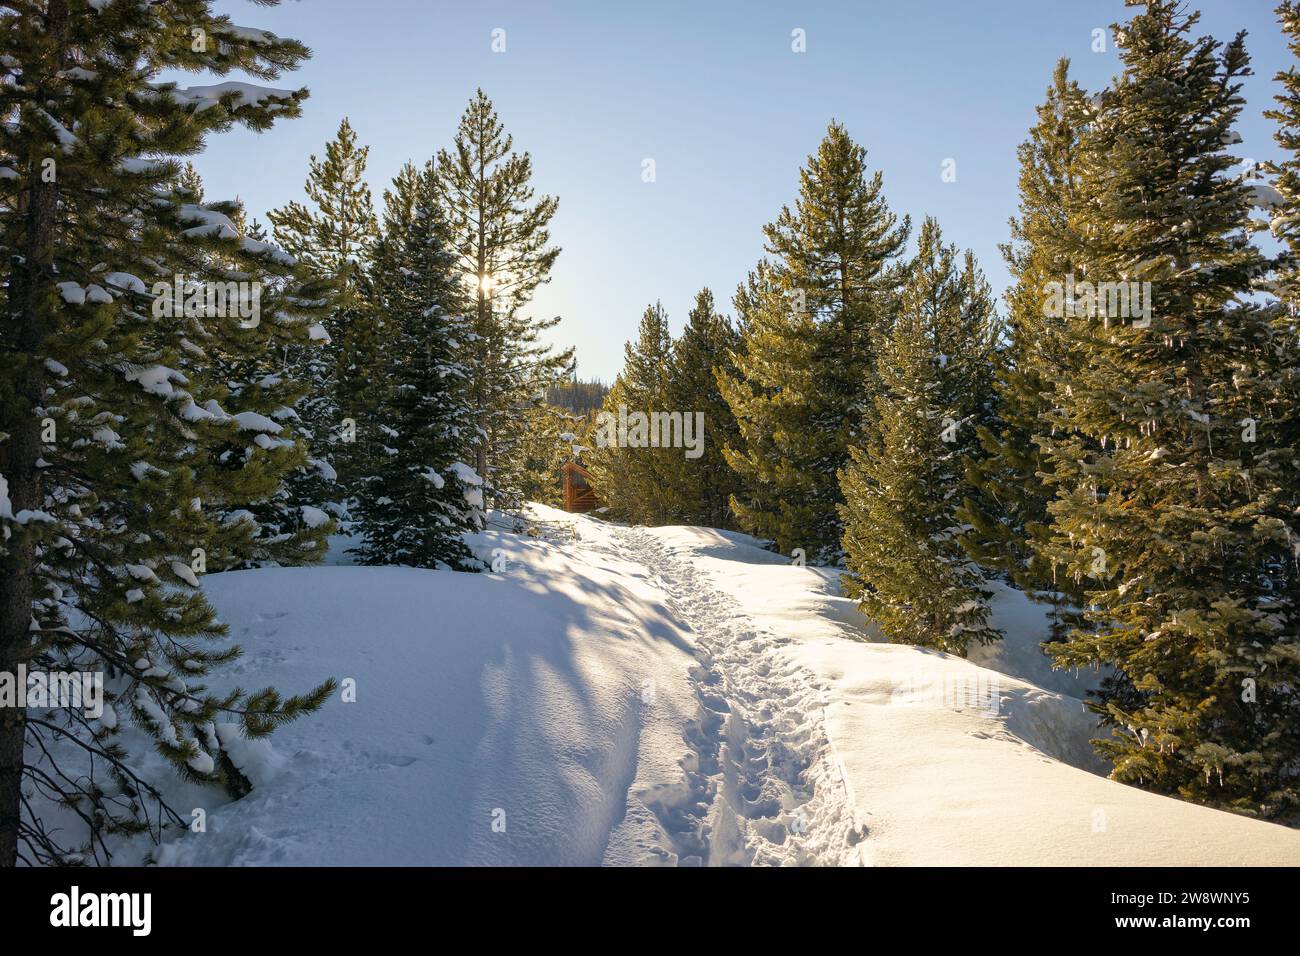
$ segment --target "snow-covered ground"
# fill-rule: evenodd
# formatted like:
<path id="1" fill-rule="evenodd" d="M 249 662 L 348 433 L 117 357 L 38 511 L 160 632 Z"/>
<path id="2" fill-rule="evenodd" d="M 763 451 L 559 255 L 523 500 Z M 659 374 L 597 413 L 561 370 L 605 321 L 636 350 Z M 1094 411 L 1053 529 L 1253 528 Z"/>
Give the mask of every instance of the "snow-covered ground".
<path id="1" fill-rule="evenodd" d="M 176 808 L 207 807 L 207 832 L 170 835 L 155 857 L 170 865 L 557 864 L 1167 864 L 1182 865 L 1300 863 L 1300 832 L 1149 794 L 1102 778 L 1086 740 L 1096 732 L 1077 696 L 1088 682 L 1047 670 L 1040 649 L 1043 613 L 1011 591 L 998 592 L 997 619 L 1012 629 L 1008 641 L 964 659 L 879 641 L 826 569 L 794 567 L 743 535 L 698 528 L 634 529 L 538 507 L 542 536 L 486 532 L 473 545 L 486 558 L 499 548 L 508 560 L 502 572 L 476 575 L 343 565 L 211 574 L 204 585 L 246 653 L 225 680 L 298 691 L 328 676 L 355 681 L 355 703 L 336 695 L 321 711 L 233 754 L 257 788 L 236 804 L 194 787 L 175 791 Z"/>
<path id="2" fill-rule="evenodd" d="M 623 534 L 639 540 L 641 560 L 658 570 L 678 608 L 706 606 L 721 591 L 727 610 L 715 616 L 734 629 L 736 657 L 779 677 L 787 690 L 778 707 L 807 715 L 808 733 L 825 737 L 811 758 L 826 769 L 808 773 L 828 794 L 817 798 L 804 843 L 824 846 L 816 861 L 886 865 L 1300 865 L 1300 832 L 1148 793 L 1105 779 L 1087 741 L 1100 734 L 1078 697 L 1095 677 L 1049 672 L 1038 644 L 1046 630 L 1046 613 L 1012 590 L 997 590 L 994 621 L 1008 630 L 1002 644 L 972 650 L 971 661 L 915 647 L 856 640 L 869 628 L 852 603 L 840 596 L 835 571 L 793 567 L 741 535 L 700 528 L 666 528 Z M 1052 685 L 1049 690 L 1023 678 L 1022 674 Z M 705 619 L 700 637 L 716 628 Z"/>

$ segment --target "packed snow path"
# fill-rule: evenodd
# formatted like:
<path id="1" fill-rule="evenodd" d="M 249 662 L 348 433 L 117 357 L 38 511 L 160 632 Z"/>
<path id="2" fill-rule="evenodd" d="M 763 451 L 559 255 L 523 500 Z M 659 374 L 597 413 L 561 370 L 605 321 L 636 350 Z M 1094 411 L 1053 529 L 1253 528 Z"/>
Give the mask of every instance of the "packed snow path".
<path id="1" fill-rule="evenodd" d="M 866 833 L 852 820 L 852 800 L 823 722 L 823 695 L 812 675 L 777 653 L 786 640 L 756 627 L 737 602 L 712 587 L 701 570 L 662 546 L 652 535 L 639 529 L 623 529 L 616 538 L 631 560 L 650 570 L 652 583 L 664 592 L 670 613 L 690 626 L 698 662 L 689 672 L 700 713 L 683 734 L 691 753 L 683 763 L 690 789 L 684 796 L 667 787 L 662 796 L 641 795 L 662 823 L 670 842 L 664 858 L 685 865 L 845 864 L 859 862 L 857 845 Z"/>

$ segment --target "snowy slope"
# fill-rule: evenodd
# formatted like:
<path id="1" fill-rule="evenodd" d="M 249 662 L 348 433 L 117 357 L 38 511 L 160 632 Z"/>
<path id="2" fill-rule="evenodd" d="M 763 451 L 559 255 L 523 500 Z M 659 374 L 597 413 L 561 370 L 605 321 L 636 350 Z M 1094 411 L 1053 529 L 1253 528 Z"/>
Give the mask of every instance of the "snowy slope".
<path id="1" fill-rule="evenodd" d="M 173 835 L 155 855 L 163 864 L 886 864 L 1242 864 L 1300 862 L 1300 832 L 1150 795 L 1091 774 L 1093 721 L 1073 695 L 1083 685 L 1043 669 L 1032 630 L 1039 611 L 1009 592 L 999 598 L 999 615 L 1021 629 L 979 663 L 877 641 L 850 602 L 838 596 L 834 572 L 790 566 L 743 535 L 693 528 L 629 529 L 539 507 L 548 531 L 542 539 L 492 531 L 473 543 L 485 558 L 499 547 L 510 559 L 501 574 L 469 575 L 398 568 L 327 567 L 211 574 L 204 585 L 247 653 L 228 680 L 298 690 L 328 675 L 356 680 L 356 702 L 338 700 L 253 747 L 238 741 L 233 754 L 257 788 L 237 804 L 191 787 L 175 792 L 181 808 L 208 807 L 208 832 Z M 1015 675 L 1017 671 L 1053 684 L 1048 690 Z"/>
<path id="2" fill-rule="evenodd" d="M 744 612 L 747 653 L 762 653 L 792 688 L 819 688 L 829 746 L 820 757 L 839 769 L 855 830 L 845 839 L 857 848 L 845 861 L 882 865 L 1300 865 L 1300 832 L 1146 793 L 1078 768 L 1099 769 L 1085 741 L 1099 733 L 1077 698 L 1035 686 L 1012 672 L 1044 673 L 1031 623 L 1044 624 L 1041 611 L 1006 590 L 994 602 L 999 624 L 1009 628 L 1004 646 L 974 653 L 988 666 L 920 648 L 852 640 L 869 630 L 850 603 L 839 596 L 834 571 L 793 567 L 741 535 L 696 528 L 661 528 L 642 534 L 641 560 L 659 569 L 679 605 L 694 605 L 719 591 Z M 1052 686 L 1081 693 L 1089 681 L 1055 673 Z M 996 704 L 988 707 L 980 692 L 996 688 Z M 842 812 L 829 823 L 842 827 Z"/>
<path id="3" fill-rule="evenodd" d="M 213 807 L 206 834 L 188 834 L 165 845 L 158 858 L 163 864 L 244 865 L 599 864 L 605 856 L 640 860 L 639 840 L 652 847 L 661 842 L 655 817 L 629 794 L 680 776 L 681 727 L 691 718 L 690 641 L 678 623 L 665 614 L 642 569 L 605 550 L 552 544 L 513 535 L 486 535 L 480 543 L 486 553 L 501 545 L 511 556 L 504 573 L 471 575 L 403 568 L 330 567 L 247 571 L 210 576 L 205 587 L 247 653 L 232 678 L 247 684 L 300 687 L 329 675 L 356 681 L 356 702 L 330 701 L 322 712 L 277 731 L 272 746 L 282 757 L 271 767 L 252 764 L 255 792 L 237 804 Z"/>

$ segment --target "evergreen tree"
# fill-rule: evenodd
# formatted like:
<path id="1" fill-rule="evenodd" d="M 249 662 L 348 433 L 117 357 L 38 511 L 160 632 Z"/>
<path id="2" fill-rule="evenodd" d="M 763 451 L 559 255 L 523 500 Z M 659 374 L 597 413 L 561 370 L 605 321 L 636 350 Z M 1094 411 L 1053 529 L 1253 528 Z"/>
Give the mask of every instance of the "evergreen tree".
<path id="1" fill-rule="evenodd" d="M 990 386 L 989 355 L 995 333 L 991 294 L 970 253 L 960 267 L 955 248 L 944 244 L 936 221 L 926 218 L 892 330 L 881 350 L 877 372 L 882 386 L 875 399 L 879 433 L 850 448 L 851 462 L 840 474 L 845 502 L 840 508 L 845 525 L 846 591 L 891 640 L 934 647 L 964 656 L 971 641 L 987 643 L 999 635 L 987 625 L 988 611 L 978 569 L 968 560 L 957 538 L 962 530 L 955 513 L 964 485 L 963 458 L 975 448 L 974 423 L 986 410 Z"/>
<path id="2" fill-rule="evenodd" d="M 620 406 L 628 407 L 627 387 L 621 372 L 605 395 L 603 407 L 598 411 L 582 444 L 586 448 L 580 461 L 590 474 L 592 488 L 605 510 L 601 513 L 612 519 L 637 523 L 649 523 L 643 501 L 636 496 L 640 476 L 634 469 L 638 460 L 616 445 L 612 446 L 597 436 L 603 430 L 602 417 L 613 415 L 616 421 Z"/>
<path id="3" fill-rule="evenodd" d="M 727 450 L 727 459 L 740 475 L 744 491 L 732 505 L 742 528 L 775 541 L 782 552 L 797 547 L 819 560 L 835 560 L 842 533 L 837 508 L 841 498 L 835 474 L 846 462 L 849 446 L 871 422 L 870 397 L 875 388 L 875 342 L 886 329 L 902 276 L 897 262 L 911 227 L 887 210 L 880 173 L 867 175 L 864 149 L 853 142 L 841 125 L 832 122 L 822 143 L 801 172 L 799 197 L 793 210 L 784 207 L 776 220 L 764 228 L 768 259 L 748 287 L 746 339 L 734 373 L 723 373 L 722 391 L 738 423 L 743 444 Z"/>
<path id="4" fill-rule="evenodd" d="M 332 684 L 286 700 L 275 689 L 214 695 L 203 686 L 208 672 L 238 655 L 199 588 L 196 571 L 204 552 L 226 564 L 248 552 L 259 530 L 253 520 L 218 521 L 233 501 L 273 495 L 284 473 L 306 454 L 290 423 L 224 409 L 207 367 L 209 351 L 265 350 L 305 343 L 323 293 L 281 251 L 238 237 L 228 216 L 234 204 L 201 203 L 179 183 L 181 158 L 201 151 L 206 136 L 239 124 L 258 131 L 299 114 L 306 91 L 278 91 L 246 83 L 189 87 L 159 80 L 162 69 L 274 79 L 308 55 L 303 44 L 234 25 L 208 2 L 76 4 L 54 0 L 0 15 L 0 243 L 5 273 L 0 292 L 0 573 L 0 672 L 105 673 L 106 705 L 98 721 L 74 709 L 35 712 L 0 706 L 0 865 L 105 861 L 109 836 L 189 823 L 166 805 L 117 735 L 128 719 L 142 729 L 181 776 L 241 793 L 249 786 L 222 743 L 227 730 L 256 737 L 322 703 Z M 235 321 L 205 306 L 166 315 L 167 289 L 178 274 L 213 284 L 285 276 L 261 302 L 261 320 L 246 338 Z M 238 488 L 230 472 L 209 467 L 213 456 L 234 443 L 248 453 Z M 47 827 L 36 808 L 55 803 L 83 823 L 81 831 Z"/>
<path id="5" fill-rule="evenodd" d="M 221 470 L 229 489 L 223 502 L 210 503 L 219 521 L 239 521 L 251 516 L 259 532 L 239 554 L 226 560 L 210 554 L 206 561 L 209 571 L 272 565 L 289 566 L 315 563 L 323 557 L 327 535 L 336 529 L 336 523 L 327 517 L 322 498 L 308 504 L 307 491 L 320 488 L 319 463 L 303 454 L 307 443 L 290 439 L 287 432 L 250 446 L 238 436 L 220 446 L 210 465 Z M 284 357 L 291 350 L 303 351 L 317 346 L 268 343 L 266 335 L 258 330 L 260 318 L 234 321 L 221 341 L 206 343 L 199 369 L 186 372 L 204 376 L 204 389 L 231 415 L 256 415 L 281 426 L 294 424 L 306 392 L 305 384 L 292 378 Z M 246 224 L 245 210 L 237 201 L 204 206 L 207 215 L 225 214 L 237 240 L 249 239 L 254 249 L 265 243 L 264 230 L 255 235 Z M 196 291 L 207 291 L 202 278 L 218 269 L 240 274 L 240 255 L 222 251 L 207 253 L 198 250 L 193 255 L 205 258 L 202 270 L 186 277 Z M 178 180 L 178 192 L 184 201 L 202 202 L 204 188 L 201 176 L 188 162 Z M 265 275 L 259 280 L 258 299 L 292 294 L 293 274 Z M 270 471 L 279 479 L 273 490 L 261 468 L 249 467 L 255 456 L 277 458 L 282 462 Z M 312 326 L 319 335 L 322 326 Z"/>
<path id="6" fill-rule="evenodd" d="M 797 317 L 784 310 L 767 275 L 768 265 L 761 261 L 738 287 L 732 299 L 736 315 L 738 343 L 731 356 L 730 368 L 720 368 L 716 377 L 722 395 L 733 415 L 738 439 L 723 446 L 723 456 L 735 473 L 740 490 L 732 493 L 730 509 L 741 528 L 757 529 L 757 515 L 777 516 L 783 523 L 768 533 L 786 553 L 800 536 L 797 526 L 807 523 L 806 513 L 796 511 L 797 501 L 778 480 L 791 474 L 773 467 L 781 458 L 774 427 L 778 412 L 794 412 L 798 404 L 781 405 L 773 377 L 765 376 L 762 384 L 754 377 L 764 370 L 758 355 L 780 356 L 773 366 L 786 366 L 809 339 L 787 334 L 786 322 Z M 752 520 L 741 513 L 756 516 Z"/>
<path id="7" fill-rule="evenodd" d="M 523 502 L 524 438 L 530 410 L 543 400 L 545 389 L 571 370 L 572 349 L 554 355 L 540 336 L 560 320 L 539 321 L 522 314 L 538 287 L 546 282 L 560 248 L 551 246 L 548 225 L 559 204 L 553 196 L 534 200 L 531 157 L 511 151 L 514 143 L 499 120 L 490 100 L 479 89 L 460 121 L 452 151 L 439 151 L 436 168 L 440 198 L 452 229 L 452 246 L 457 255 L 456 268 L 472 298 L 468 309 L 471 323 L 465 360 L 478 435 L 472 465 L 484 480 L 494 508 L 517 510 Z"/>
<path id="8" fill-rule="evenodd" d="M 650 414 L 669 411 L 670 368 L 673 360 L 673 347 L 666 310 L 658 303 L 646 309 L 639 324 L 637 340 L 626 343 L 624 367 L 606 398 L 602 414 L 611 425 L 603 429 L 598 415 L 594 446 L 587 459 L 596 492 L 613 516 L 641 524 L 662 525 L 678 519 L 671 491 L 684 459 L 684 449 L 652 445 Z M 638 427 L 636 416 L 644 416 L 643 425 Z M 624 435 L 623 423 L 628 422 Z"/>
<path id="9" fill-rule="evenodd" d="M 472 413 L 466 392 L 466 370 L 459 358 L 468 329 L 462 313 L 466 297 L 456 274 L 447 225 L 439 205 L 431 164 L 420 170 L 407 163 L 386 192 L 383 234 L 375 249 L 371 280 L 378 319 L 385 331 L 384 362 L 370 385 L 372 392 L 362 431 L 382 437 L 379 453 L 370 460 L 370 473 L 358 477 L 355 511 L 360 520 L 362 543 L 357 552 L 364 563 L 471 569 L 477 566 L 462 535 L 482 529 L 484 515 L 481 483 L 465 460 L 473 445 Z"/>
<path id="10" fill-rule="evenodd" d="M 577 415 L 547 400 L 529 410 L 528 426 L 523 437 L 521 490 L 525 500 L 559 508 L 564 504 L 562 467 L 566 462 L 580 460 L 581 448 L 586 442 L 579 437 L 585 432 L 588 416 Z M 579 452 L 575 456 L 574 446 L 579 446 Z"/>
<path id="11" fill-rule="evenodd" d="M 360 427 L 360 422 L 373 419 L 371 381 L 383 359 L 385 332 L 373 308 L 367 271 L 373 256 L 378 227 L 365 174 L 369 148 L 358 144 L 356 133 L 345 116 L 334 139 L 326 145 L 324 160 L 311 155 L 305 189 L 308 205 L 294 200 L 268 214 L 276 242 L 320 277 L 338 286 L 331 311 L 323 323 L 327 345 L 290 355 L 295 376 L 311 385 L 309 396 L 299 410 L 316 457 L 321 463 L 315 481 L 302 483 L 299 492 L 314 501 L 330 492 L 336 472 L 342 488 L 333 488 L 334 495 L 345 500 L 356 492 L 356 482 L 373 468 L 383 437 Z"/>
<path id="12" fill-rule="evenodd" d="M 1053 636 L 1060 637 L 1077 619 L 1070 609 L 1083 603 L 1072 580 L 1058 577 L 1031 544 L 1050 538 L 1050 517 L 1046 511 L 1053 491 L 1039 473 L 1049 466 L 1036 442 L 1047 429 L 1043 417 L 1049 408 L 1053 383 L 1059 380 L 1070 359 L 1067 340 L 1062 333 L 1063 317 L 1048 317 L 1044 307 L 1050 282 L 1063 282 L 1072 271 L 1069 262 L 1055 257 L 1056 235 L 1066 228 L 1067 194 L 1071 187 L 1071 165 L 1077 151 L 1082 93 L 1068 75 L 1068 59 L 1058 62 L 1045 102 L 1038 108 L 1038 120 L 1019 149 L 1019 215 L 1011 220 L 1012 241 L 1001 249 L 1015 283 L 1008 295 L 1007 339 L 995 354 L 997 414 L 977 424 L 979 452 L 966 460 L 970 489 L 958 516 L 972 527 L 961 539 L 971 557 L 985 569 L 1002 575 L 1029 594 L 1054 603 Z"/>
<path id="13" fill-rule="evenodd" d="M 270 238 L 269 234 L 265 227 L 255 218 L 248 225 L 245 233 L 246 237 L 255 242 L 264 243 L 268 242 Z"/>
<path id="14" fill-rule="evenodd" d="M 1075 188 L 1057 255 L 1089 282 L 1150 281 L 1143 310 L 1080 295 L 1068 326 L 1074 362 L 1055 387 L 1045 450 L 1056 497 L 1050 506 L 1055 536 L 1039 552 L 1086 586 L 1088 627 L 1049 647 L 1059 667 L 1111 666 L 1094 705 L 1114 732 L 1096 746 L 1114 762 L 1113 778 L 1200 802 L 1271 817 L 1295 811 L 1298 761 L 1296 583 L 1296 450 L 1291 435 L 1273 433 L 1273 410 L 1294 405 L 1295 328 L 1275 325 L 1275 310 L 1244 299 L 1267 266 L 1251 241 L 1253 189 L 1231 172 L 1242 77 L 1249 71 L 1242 34 L 1225 44 L 1192 34 L 1198 18 L 1171 0 L 1154 0 L 1114 33 L 1124 69 L 1111 88 L 1092 101 L 1073 174 Z"/>
<path id="15" fill-rule="evenodd" d="M 547 401 L 576 414 L 587 415 L 600 409 L 608 389 L 607 385 L 596 379 L 589 381 L 574 379 L 561 381 L 550 387 L 547 393 Z"/>
<path id="16" fill-rule="evenodd" d="M 204 188 L 201 176 L 192 162 L 185 162 L 177 182 L 177 191 L 183 195 L 191 203 L 201 204 L 204 200 Z M 232 215 L 232 221 L 237 221 Z"/>
<path id="17" fill-rule="evenodd" d="M 370 192 L 365 176 L 369 147 L 359 145 L 355 131 L 346 117 L 341 120 L 334 140 L 326 144 L 324 160 L 311 155 L 305 190 L 310 206 L 294 200 L 269 214 L 276 241 L 288 252 L 319 276 L 348 280 L 343 291 L 345 305 L 353 305 L 363 289 L 364 267 L 369 263 L 378 229 Z M 341 333 L 348 315 L 336 312 L 331 318 L 330 333 Z"/>
<path id="18" fill-rule="evenodd" d="M 677 458 L 677 475 L 672 488 L 676 519 L 684 523 L 712 527 L 731 527 L 730 498 L 740 488 L 735 473 L 723 456 L 723 447 L 737 445 L 740 440 L 734 417 L 719 388 L 718 376 L 735 374 L 733 355 L 739 344 L 737 333 L 727 318 L 716 311 L 712 292 L 706 288 L 698 293 L 682 334 L 673 346 L 667 407 L 686 416 L 702 412 L 705 425 L 702 454 L 697 458 Z"/>

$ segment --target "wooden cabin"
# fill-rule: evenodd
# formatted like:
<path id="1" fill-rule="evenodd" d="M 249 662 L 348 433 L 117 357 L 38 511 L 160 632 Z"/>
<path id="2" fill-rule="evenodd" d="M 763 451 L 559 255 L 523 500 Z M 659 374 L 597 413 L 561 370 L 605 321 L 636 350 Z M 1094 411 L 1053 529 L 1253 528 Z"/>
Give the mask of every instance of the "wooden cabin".
<path id="1" fill-rule="evenodd" d="M 597 500 L 591 485 L 591 474 L 575 462 L 570 461 L 563 464 L 564 510 L 571 513 L 586 513 L 597 507 Z"/>

